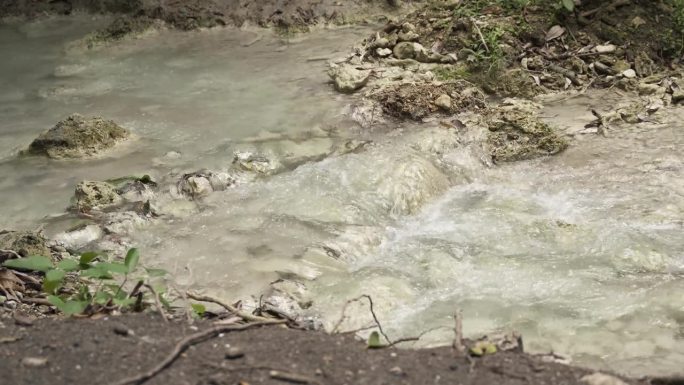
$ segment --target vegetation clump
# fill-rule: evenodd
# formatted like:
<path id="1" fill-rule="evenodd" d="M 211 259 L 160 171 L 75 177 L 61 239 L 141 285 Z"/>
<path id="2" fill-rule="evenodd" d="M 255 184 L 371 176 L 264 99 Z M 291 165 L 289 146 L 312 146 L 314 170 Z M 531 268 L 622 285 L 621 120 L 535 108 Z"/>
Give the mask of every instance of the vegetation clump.
<path id="1" fill-rule="evenodd" d="M 487 121 L 489 132 L 487 140 L 490 148 L 490 153 L 494 162 L 507 162 L 532 159 L 543 156 L 553 155 L 565 150 L 568 146 L 567 140 L 557 134 L 554 129 L 530 112 L 517 109 L 498 108 Z"/>
<path id="2" fill-rule="evenodd" d="M 46 302 L 65 315 L 80 315 L 89 316 L 102 313 L 136 311 L 141 311 L 155 304 L 160 308 L 170 306 L 164 295 L 166 288 L 162 285 L 153 286 L 154 277 L 163 277 L 167 272 L 157 269 L 139 269 L 140 252 L 134 248 L 129 250 L 122 262 L 112 261 L 106 254 L 95 252 L 84 252 L 77 258 L 68 257 L 58 261 L 44 255 L 32 255 L 27 257 L 13 258 L 4 261 L 0 270 L 0 290 L 3 301 L 10 299 L 19 300 L 18 291 L 23 299 L 32 298 L 30 302 L 39 303 Z"/>

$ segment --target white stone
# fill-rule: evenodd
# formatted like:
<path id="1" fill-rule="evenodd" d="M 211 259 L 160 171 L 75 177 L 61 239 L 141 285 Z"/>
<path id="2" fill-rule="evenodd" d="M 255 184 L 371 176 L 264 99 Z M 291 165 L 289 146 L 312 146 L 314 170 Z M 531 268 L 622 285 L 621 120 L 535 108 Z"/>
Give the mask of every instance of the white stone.
<path id="1" fill-rule="evenodd" d="M 637 75 L 635 70 L 633 69 L 628 69 L 622 72 L 622 76 L 626 78 L 636 78 Z"/>
<path id="2" fill-rule="evenodd" d="M 581 378 L 581 382 L 583 382 L 589 385 L 628 385 L 628 384 L 616 377 L 598 372 L 588 375 Z"/>

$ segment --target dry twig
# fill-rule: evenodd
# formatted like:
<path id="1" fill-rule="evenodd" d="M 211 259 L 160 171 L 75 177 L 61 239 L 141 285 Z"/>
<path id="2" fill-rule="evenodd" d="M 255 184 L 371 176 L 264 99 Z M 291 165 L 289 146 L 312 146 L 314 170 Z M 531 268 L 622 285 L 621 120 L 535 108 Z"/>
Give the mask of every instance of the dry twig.
<path id="1" fill-rule="evenodd" d="M 218 305 L 224 308 L 230 312 L 240 317 L 245 321 L 252 322 L 262 322 L 271 321 L 274 319 L 254 315 L 240 310 L 239 309 L 220 300 L 212 297 L 186 292 L 187 297 L 197 301 L 213 303 Z"/>
<path id="2" fill-rule="evenodd" d="M 168 323 L 168 317 L 165 312 L 158 293 L 154 290 L 152 286 L 148 284 L 143 285 L 149 290 L 151 291 L 153 295 L 155 300 L 155 304 L 157 308 L 165 323 Z"/>

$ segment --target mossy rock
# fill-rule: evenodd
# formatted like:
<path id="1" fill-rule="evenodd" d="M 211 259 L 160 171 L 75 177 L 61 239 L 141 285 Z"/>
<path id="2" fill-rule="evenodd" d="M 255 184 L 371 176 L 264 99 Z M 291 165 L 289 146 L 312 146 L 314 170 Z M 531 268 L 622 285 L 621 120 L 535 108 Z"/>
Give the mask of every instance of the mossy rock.
<path id="1" fill-rule="evenodd" d="M 11 231 L 0 232 L 0 249 L 13 251 L 24 257 L 36 255 L 51 257 L 51 252 L 47 244 L 47 240 L 40 234 L 31 232 Z"/>
<path id="2" fill-rule="evenodd" d="M 568 141 L 557 134 L 554 129 L 542 121 L 533 113 L 514 109 L 510 110 L 499 109 L 487 123 L 489 129 L 488 142 L 493 162 L 506 162 L 533 159 L 538 157 L 551 155 L 559 153 L 568 147 Z"/>
<path id="3" fill-rule="evenodd" d="M 75 193 L 75 207 L 78 211 L 85 212 L 89 211 L 95 208 L 104 208 L 114 206 L 123 203 L 123 199 L 118 193 L 115 186 L 107 182 L 95 181 L 82 181 L 76 186 Z"/>
<path id="4" fill-rule="evenodd" d="M 54 127 L 43 133 L 31 143 L 26 153 L 33 155 L 41 155 L 53 158 L 81 158 L 95 155 L 104 150 L 112 147 L 130 136 L 129 131 L 113 122 L 99 117 L 91 118 L 86 118 L 78 114 L 73 114 L 66 119 L 57 123 Z"/>

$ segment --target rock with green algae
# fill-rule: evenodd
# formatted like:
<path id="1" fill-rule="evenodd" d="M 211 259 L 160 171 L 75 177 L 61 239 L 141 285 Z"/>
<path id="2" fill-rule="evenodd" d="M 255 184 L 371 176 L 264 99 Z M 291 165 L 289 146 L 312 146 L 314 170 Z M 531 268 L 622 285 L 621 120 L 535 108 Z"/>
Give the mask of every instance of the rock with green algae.
<path id="1" fill-rule="evenodd" d="M 0 231 L 0 249 L 5 250 L 11 250 L 24 257 L 35 255 L 50 256 L 51 252 L 46 240 L 42 235 L 33 232 L 17 231 Z"/>
<path id="2" fill-rule="evenodd" d="M 67 118 L 57 123 L 54 127 L 43 133 L 31 143 L 25 153 L 33 155 L 42 155 L 52 158 L 80 158 L 93 156 L 116 145 L 130 136 L 129 131 L 110 120 L 106 120 L 100 117 L 86 118 L 78 114 L 73 114 Z"/>
<path id="3" fill-rule="evenodd" d="M 75 193 L 75 208 L 82 212 L 86 212 L 95 209 L 110 207 L 123 203 L 123 199 L 117 192 L 115 186 L 107 182 L 95 181 L 82 181 L 76 186 Z"/>
<path id="4" fill-rule="evenodd" d="M 524 160 L 560 153 L 568 147 L 568 141 L 557 134 L 552 127 L 540 120 L 536 113 L 519 109 L 510 109 L 498 107 L 487 121 L 489 132 L 487 140 L 492 158 L 494 162 L 506 162 Z"/>

